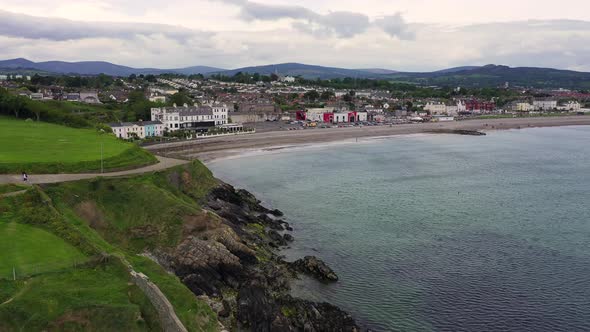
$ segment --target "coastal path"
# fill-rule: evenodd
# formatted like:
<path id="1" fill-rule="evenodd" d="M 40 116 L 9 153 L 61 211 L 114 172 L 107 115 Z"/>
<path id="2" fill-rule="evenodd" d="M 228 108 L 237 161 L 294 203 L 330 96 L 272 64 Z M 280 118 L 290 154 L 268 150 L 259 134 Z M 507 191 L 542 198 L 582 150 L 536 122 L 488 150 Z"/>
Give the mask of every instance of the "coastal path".
<path id="1" fill-rule="evenodd" d="M 157 156 L 159 163 L 139 168 L 121 171 L 102 173 L 91 173 L 69 174 L 29 174 L 27 184 L 34 184 L 55 183 L 72 181 L 95 178 L 96 177 L 114 177 L 148 173 L 158 171 L 189 163 L 187 160 L 176 159 Z M 22 178 L 22 174 L 0 174 L 0 184 L 23 184 Z"/>

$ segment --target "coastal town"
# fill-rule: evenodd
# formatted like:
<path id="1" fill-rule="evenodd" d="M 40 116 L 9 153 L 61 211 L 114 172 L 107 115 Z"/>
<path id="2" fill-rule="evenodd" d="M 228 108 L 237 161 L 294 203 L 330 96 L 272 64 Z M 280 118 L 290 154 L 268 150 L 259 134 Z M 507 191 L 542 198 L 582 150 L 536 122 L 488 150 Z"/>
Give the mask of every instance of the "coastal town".
<path id="1" fill-rule="evenodd" d="M 157 1 L 77 0 L 39 1 L 2 0 L 0 15 L 0 332 L 72 331 L 195 332 L 388 332 L 392 331 L 491 332 L 590 332 L 590 175 L 590 14 L 590 1 L 492 1 L 446 0 L 396 1 L 181 0 Z"/>
<path id="2" fill-rule="evenodd" d="M 114 77 L 101 74 L 95 77 L 65 76 L 57 78 L 37 75 L 0 75 L 0 86 L 12 95 L 38 102 L 54 102 L 71 103 L 70 112 L 80 116 L 90 113 L 98 113 L 118 138 L 129 140 L 140 140 L 170 137 L 188 139 L 224 135 L 246 134 L 255 132 L 394 125 L 413 123 L 464 121 L 471 119 L 576 115 L 590 114 L 590 92 L 581 90 L 513 87 L 508 83 L 492 89 L 480 89 L 432 87 L 409 87 L 405 85 L 393 85 L 382 88 L 355 87 L 354 80 L 348 89 L 330 87 L 330 79 L 321 84 L 298 77 L 283 75 L 278 72 L 268 76 L 240 72 L 232 77 L 217 75 L 131 75 L 127 77 Z M 94 111 L 77 110 L 75 105 L 89 105 Z"/>

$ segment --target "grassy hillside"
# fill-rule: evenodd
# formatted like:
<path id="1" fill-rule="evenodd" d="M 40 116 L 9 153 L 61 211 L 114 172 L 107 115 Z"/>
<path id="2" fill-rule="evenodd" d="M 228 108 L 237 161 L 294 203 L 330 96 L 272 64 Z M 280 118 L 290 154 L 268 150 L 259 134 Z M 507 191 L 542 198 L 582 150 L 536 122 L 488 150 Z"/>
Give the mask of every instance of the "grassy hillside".
<path id="1" fill-rule="evenodd" d="M 139 255 L 146 249 L 173 247 L 180 241 L 187 221 L 211 217 L 202 211 L 198 203 L 217 182 L 202 164 L 196 162 L 166 172 L 126 178 L 99 179 L 51 185 L 32 189 L 21 195 L 0 199 L 0 244 L 0 261 L 9 269 L 17 262 L 39 262 L 50 257 L 61 257 L 62 265 L 31 273 L 18 273 L 16 282 L 0 274 L 0 303 L 9 302 L 0 305 L 0 331 L 27 330 L 81 330 L 112 331 L 116 330 L 147 331 L 161 329 L 155 310 L 145 296 L 131 283 L 124 265 L 129 263 L 134 270 L 146 274 L 169 299 L 178 317 L 189 331 L 213 331 L 217 329 L 217 318 L 207 304 L 198 300 L 180 280 L 149 259 Z M 19 231 L 20 246 L 30 245 L 26 250 L 13 249 L 13 231 Z M 81 260 L 86 263 L 74 265 L 70 262 Z"/>
<path id="2" fill-rule="evenodd" d="M 100 133 L 93 129 L 78 129 L 41 122 L 26 121 L 0 117 L 0 147 L 0 173 L 17 173 L 24 171 L 31 173 L 48 173 L 85 172 L 100 171 L 101 145 L 105 170 L 127 168 L 154 163 L 155 159 L 152 155 L 133 144 L 120 141 L 113 135 L 106 133 Z"/>
<path id="3" fill-rule="evenodd" d="M 13 268 L 18 275 L 29 275 L 58 270 L 77 264 L 84 262 L 87 258 L 80 251 L 60 238 L 44 230 L 31 226 L 8 221 L 8 218 L 0 216 L 0 239 L 10 239 L 10 241 L 0 241 L 0 250 L 3 258 L 0 262 L 0 277 L 11 278 L 13 273 Z"/>
<path id="4" fill-rule="evenodd" d="M 71 182 L 48 186 L 46 191 L 59 207 L 84 220 L 110 244 L 134 253 L 139 253 L 146 249 L 175 246 L 181 238 L 184 223 L 188 220 L 204 218 L 204 213 L 197 203 L 216 183 L 210 171 L 200 163 L 196 162 L 186 168 L 182 167 L 163 173 L 141 175 L 130 178 L 105 178 L 88 181 Z"/>
<path id="5" fill-rule="evenodd" d="M 22 185 L 12 184 L 6 184 L 4 185 L 0 185 L 0 195 L 11 193 L 23 190 L 29 188 L 27 187 Z"/>

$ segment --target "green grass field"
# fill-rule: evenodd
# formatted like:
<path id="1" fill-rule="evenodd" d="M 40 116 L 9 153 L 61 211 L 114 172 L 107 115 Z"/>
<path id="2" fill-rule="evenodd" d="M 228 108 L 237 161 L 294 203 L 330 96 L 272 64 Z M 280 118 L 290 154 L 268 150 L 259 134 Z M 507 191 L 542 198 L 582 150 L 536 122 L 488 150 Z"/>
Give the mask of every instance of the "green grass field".
<path id="1" fill-rule="evenodd" d="M 133 144 L 121 141 L 109 133 L 100 133 L 93 129 L 79 129 L 41 122 L 26 121 L 8 118 L 0 116 L 0 169 L 0 173 L 18 173 L 25 170 L 31 173 L 43 173 L 88 172 L 100 170 L 101 146 L 105 169 L 119 169 L 154 163 L 155 159 L 152 155 Z"/>
<path id="2" fill-rule="evenodd" d="M 7 302 L 0 305 L 0 331 L 161 331 L 157 314 L 147 298 L 137 287 L 129 282 L 129 278 L 124 268 L 116 264 L 110 263 L 97 266 L 65 270 L 59 272 L 39 275 L 23 281 L 1 281 L 0 286 L 3 290 L 0 294 Z"/>
<path id="3" fill-rule="evenodd" d="M 0 278 L 11 278 L 13 273 L 13 267 L 18 277 L 58 270 L 69 267 L 76 263 L 84 262 L 86 258 L 80 251 L 60 238 L 42 229 L 27 225 L 14 222 L 8 222 L 2 221 L 0 216 L 0 239 L 4 239 L 0 243 Z"/>

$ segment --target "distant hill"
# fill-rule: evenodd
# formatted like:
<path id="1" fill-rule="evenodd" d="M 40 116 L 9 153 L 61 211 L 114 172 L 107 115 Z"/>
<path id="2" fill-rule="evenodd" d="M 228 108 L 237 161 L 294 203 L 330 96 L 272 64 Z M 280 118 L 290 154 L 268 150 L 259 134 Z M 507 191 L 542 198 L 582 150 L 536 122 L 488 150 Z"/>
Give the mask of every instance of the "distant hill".
<path id="1" fill-rule="evenodd" d="M 97 75 L 102 73 L 107 75 L 120 76 L 128 76 L 132 74 L 149 74 L 178 73 L 187 75 L 200 73 L 205 74 L 210 72 L 221 71 L 224 69 L 210 67 L 200 66 L 172 69 L 140 68 L 135 68 L 124 66 L 102 61 L 91 61 L 71 62 L 57 61 L 35 62 L 22 58 L 0 61 L 0 69 L 6 69 L 23 71 L 28 70 L 36 70 L 44 72 L 61 74 Z"/>
<path id="2" fill-rule="evenodd" d="M 383 74 L 383 75 L 387 74 L 391 74 L 398 73 L 399 71 L 387 69 L 379 68 L 369 68 L 367 69 L 356 69 L 359 71 L 366 72 L 374 74 Z"/>
<path id="3" fill-rule="evenodd" d="M 138 68 L 123 66 L 101 61 L 66 62 L 62 61 L 33 62 L 23 58 L 0 61 L 0 72 L 39 73 L 94 75 L 102 73 L 115 76 L 127 76 L 133 74 L 152 74 L 175 73 L 188 75 L 201 73 L 205 75 L 218 74 L 232 76 L 239 72 L 246 73 L 268 75 L 276 72 L 282 75 L 299 76 L 309 79 L 334 79 L 347 77 L 361 79 L 382 79 L 424 85 L 478 87 L 494 87 L 503 85 L 507 82 L 513 86 L 548 88 L 554 88 L 559 87 L 577 89 L 590 89 L 590 73 L 547 68 L 521 67 L 514 68 L 496 65 L 455 67 L 431 72 L 400 72 L 392 70 L 379 68 L 359 69 L 351 69 L 302 64 L 298 63 L 286 63 L 246 67 L 228 70 L 213 67 L 199 66 L 172 69 Z"/>
<path id="4" fill-rule="evenodd" d="M 481 68 L 480 66 L 463 66 L 459 67 L 455 67 L 441 70 L 435 71 L 435 73 L 453 73 L 455 72 L 466 71 Z"/>
<path id="5" fill-rule="evenodd" d="M 507 82 L 513 86 L 517 86 L 543 88 L 556 88 L 558 87 L 580 89 L 586 89 L 590 88 L 590 73 L 547 68 L 525 67 L 512 67 L 496 65 L 487 65 L 480 67 L 462 67 L 427 73 L 398 73 L 385 76 L 390 79 L 424 85 L 451 86 L 482 87 L 494 87 L 503 85 Z"/>
<path id="6" fill-rule="evenodd" d="M 296 76 L 301 76 L 308 79 L 314 79 L 318 78 L 323 79 L 329 79 L 350 77 L 363 78 L 376 78 L 381 76 L 380 74 L 361 70 L 349 69 L 302 64 L 300 63 L 283 63 L 279 64 L 275 64 L 259 66 L 246 67 L 218 72 L 220 74 L 232 76 L 239 72 L 248 73 L 258 73 L 262 75 L 270 75 L 275 72 L 283 75 Z"/>

